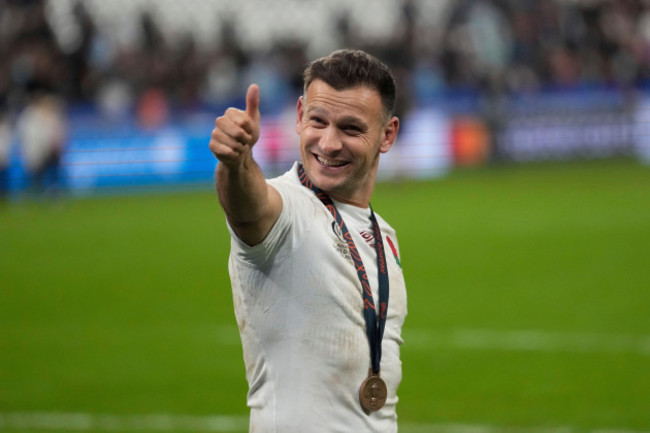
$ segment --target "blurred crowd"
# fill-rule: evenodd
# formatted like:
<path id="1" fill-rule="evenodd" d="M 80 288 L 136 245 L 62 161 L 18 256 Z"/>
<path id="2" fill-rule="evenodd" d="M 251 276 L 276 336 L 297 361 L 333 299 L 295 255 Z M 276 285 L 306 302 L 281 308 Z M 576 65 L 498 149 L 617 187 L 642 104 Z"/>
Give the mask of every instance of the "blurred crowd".
<path id="1" fill-rule="evenodd" d="M 650 2 L 641 0 L 572 1 L 530 0 L 463 1 L 459 3 L 450 17 L 442 49 L 438 59 L 444 70 L 446 84 L 452 85 L 471 85 L 489 84 L 503 86 L 507 90 L 522 90 L 544 86 L 610 85 L 623 86 L 639 85 L 650 80 Z"/>
<path id="2" fill-rule="evenodd" d="M 441 28 L 435 33 L 421 31 L 427 24 L 419 20 L 420 0 L 402 0 L 401 16 L 390 40 L 375 41 L 360 34 L 347 14 L 329 17 L 337 22 L 336 45 L 366 48 L 390 63 L 411 89 L 420 87 L 481 89 L 496 86 L 507 91 L 529 90 L 547 86 L 571 86 L 595 84 L 630 86 L 642 84 L 650 79 L 650 1 L 644 0 L 455 0 L 447 3 Z M 192 107 L 198 104 L 228 101 L 239 88 L 237 81 L 250 75 L 251 70 L 262 69 L 273 74 L 278 92 L 299 90 L 301 72 L 308 58 L 306 41 L 280 39 L 263 52 L 242 46 L 236 24 L 223 16 L 213 44 L 199 45 L 190 31 L 183 34 L 165 32 L 147 10 L 139 16 L 138 43 L 118 45 L 105 28 L 100 28 L 81 0 L 74 5 L 75 34 L 67 39 L 55 34 L 47 16 L 47 2 L 43 0 L 1 0 L 0 6 L 0 98 L 4 105 L 23 102 L 26 92 L 39 88 L 54 91 L 68 101 L 95 101 L 104 98 L 108 107 L 117 106 L 120 98 L 131 103 L 149 99 L 168 101 L 177 107 Z"/>
<path id="3" fill-rule="evenodd" d="M 191 32 L 168 34 L 147 10 L 138 17 L 138 38 L 134 44 L 117 44 L 109 29 L 100 27 L 82 0 L 73 5 L 74 33 L 58 35 L 49 19 L 47 0 L 0 0 L 0 192 L 4 189 L 11 131 L 29 131 L 32 121 L 51 126 L 38 134 L 23 132 L 23 141 L 36 143 L 23 153 L 32 156 L 28 166 L 37 178 L 60 154 L 65 119 L 56 114 L 64 104 L 86 104 L 99 110 L 106 118 L 134 117 L 144 127 L 155 127 L 165 122 L 173 112 L 203 107 L 227 105 L 236 100 L 251 79 L 264 82 L 271 108 L 293 99 L 300 90 L 302 70 L 310 57 L 307 41 L 286 38 L 279 39 L 263 50 L 244 46 L 234 20 L 222 16 L 213 44 L 199 44 Z M 402 90 L 397 104 L 400 113 L 411 109 L 422 96 L 440 95 L 449 90 L 507 93 L 552 88 L 577 88 L 588 86 L 642 87 L 650 83 L 650 0 L 454 0 L 447 2 L 435 31 L 428 31 L 419 10 L 424 1 L 401 0 L 399 23 L 388 40 L 373 40 L 359 32 L 350 16 L 344 12 L 328 17 L 336 22 L 334 45 L 367 49 L 392 65 Z"/>

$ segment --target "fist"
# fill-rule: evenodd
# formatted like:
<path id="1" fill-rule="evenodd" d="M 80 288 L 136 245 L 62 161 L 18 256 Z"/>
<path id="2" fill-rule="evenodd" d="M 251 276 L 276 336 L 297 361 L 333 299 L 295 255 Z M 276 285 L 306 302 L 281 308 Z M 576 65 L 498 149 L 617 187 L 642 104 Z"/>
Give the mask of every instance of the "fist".
<path id="1" fill-rule="evenodd" d="M 259 87 L 255 84 L 251 84 L 247 90 L 246 99 L 246 109 L 242 110 L 234 108 L 228 108 L 223 115 L 217 118 L 215 122 L 215 127 L 212 132 L 209 147 L 213 154 L 223 163 L 230 165 L 236 165 L 249 155 L 254 144 L 258 141 L 260 132 L 259 91 Z"/>

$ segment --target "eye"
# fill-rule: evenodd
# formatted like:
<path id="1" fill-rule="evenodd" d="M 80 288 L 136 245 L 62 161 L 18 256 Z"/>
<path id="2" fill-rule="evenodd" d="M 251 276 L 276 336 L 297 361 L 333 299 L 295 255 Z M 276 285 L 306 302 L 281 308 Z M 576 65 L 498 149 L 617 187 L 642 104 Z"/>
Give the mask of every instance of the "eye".
<path id="1" fill-rule="evenodd" d="M 342 127 L 342 129 L 346 134 L 351 135 L 358 135 L 362 133 L 363 132 L 361 128 L 357 126 L 353 125 L 346 125 Z"/>
<path id="2" fill-rule="evenodd" d="M 310 119 L 310 121 L 318 126 L 322 126 L 326 125 L 326 123 L 324 119 L 320 117 L 316 116 L 312 116 Z"/>

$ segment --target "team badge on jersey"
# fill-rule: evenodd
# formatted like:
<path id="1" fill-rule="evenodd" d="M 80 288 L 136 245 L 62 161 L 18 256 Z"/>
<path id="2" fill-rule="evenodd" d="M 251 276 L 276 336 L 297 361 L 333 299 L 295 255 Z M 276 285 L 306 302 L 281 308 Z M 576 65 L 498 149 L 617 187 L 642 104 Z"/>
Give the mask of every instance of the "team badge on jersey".
<path id="1" fill-rule="evenodd" d="M 345 239 L 341 230 L 336 221 L 333 221 L 331 225 L 332 230 L 336 237 L 336 240 L 333 246 L 338 253 L 344 258 L 351 261 L 351 257 L 349 253 L 348 245 Z"/>

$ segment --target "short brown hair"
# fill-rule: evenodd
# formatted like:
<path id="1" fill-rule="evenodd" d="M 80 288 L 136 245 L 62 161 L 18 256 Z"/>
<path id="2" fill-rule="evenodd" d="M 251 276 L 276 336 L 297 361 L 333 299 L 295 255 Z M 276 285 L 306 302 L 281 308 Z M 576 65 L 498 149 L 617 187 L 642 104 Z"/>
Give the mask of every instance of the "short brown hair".
<path id="1" fill-rule="evenodd" d="M 315 79 L 320 79 L 336 90 L 340 91 L 364 85 L 377 91 L 380 95 L 385 112 L 389 118 L 394 114 L 396 86 L 394 78 L 388 66 L 375 57 L 361 50 L 344 49 L 335 51 L 329 55 L 318 59 L 310 63 L 305 70 L 303 76 L 305 94 L 309 86 Z"/>

